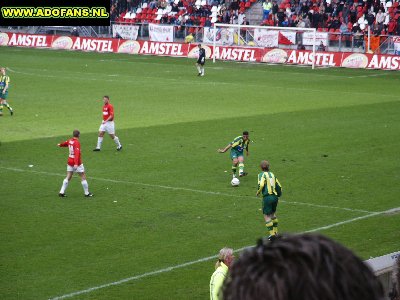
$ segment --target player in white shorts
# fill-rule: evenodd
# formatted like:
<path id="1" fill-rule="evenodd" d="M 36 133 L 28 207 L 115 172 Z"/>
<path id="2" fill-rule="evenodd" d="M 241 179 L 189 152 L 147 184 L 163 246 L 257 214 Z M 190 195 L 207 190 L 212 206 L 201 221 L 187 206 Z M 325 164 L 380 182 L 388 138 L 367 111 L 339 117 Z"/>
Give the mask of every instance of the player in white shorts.
<path id="1" fill-rule="evenodd" d="M 115 136 L 114 114 L 114 110 L 112 105 L 110 103 L 109 97 L 104 95 L 103 100 L 104 104 L 103 109 L 103 120 L 101 126 L 100 124 L 98 139 L 96 148 L 92 151 L 100 151 L 103 139 L 105 132 L 107 132 L 117 145 L 117 151 L 118 151 L 122 150 L 122 146 L 117 136 Z"/>
<path id="2" fill-rule="evenodd" d="M 73 137 L 64 142 L 58 144 L 59 147 L 68 147 L 69 151 L 67 166 L 67 175 L 62 184 L 59 194 L 60 197 L 66 197 L 65 192 L 72 177 L 73 173 L 77 173 L 81 178 L 81 183 L 84 191 L 85 197 L 92 197 L 93 195 L 89 190 L 88 184 L 86 179 L 85 170 L 82 162 L 81 155 L 81 150 L 79 138 L 80 134 L 79 130 L 73 130 Z"/>

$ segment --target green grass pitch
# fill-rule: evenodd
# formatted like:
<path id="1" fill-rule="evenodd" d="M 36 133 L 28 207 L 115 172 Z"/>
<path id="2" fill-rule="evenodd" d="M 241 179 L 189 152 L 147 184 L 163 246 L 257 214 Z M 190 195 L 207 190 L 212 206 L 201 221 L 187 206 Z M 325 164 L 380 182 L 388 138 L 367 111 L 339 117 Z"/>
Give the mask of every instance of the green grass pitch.
<path id="1" fill-rule="evenodd" d="M 0 47 L 0 64 L 8 67 L 12 84 L 9 91 L 9 102 L 16 112 L 12 118 L 6 109 L 0 120 L 0 209 L 0 299 L 50 299 L 58 297 L 76 299 L 208 299 L 209 280 L 215 266 L 212 257 L 225 245 L 238 249 L 249 246 L 266 233 L 260 208 L 261 200 L 255 197 L 258 166 L 261 159 L 268 159 L 284 188 L 278 211 L 281 232 L 319 231 L 346 245 L 364 259 L 399 250 L 400 232 L 400 214 L 385 211 L 399 207 L 400 177 L 400 72 L 341 69 L 317 69 L 224 62 L 206 63 L 206 77 L 197 77 L 194 60 L 159 57 L 69 52 Z M 90 188 L 96 197 L 85 199 L 78 178 L 74 177 L 67 190 L 68 199 L 58 198 L 58 192 L 66 171 L 67 149 L 55 145 L 69 137 L 75 128 L 80 129 L 83 156 Z M 230 186 L 230 155 L 216 152 L 244 130 L 249 130 L 252 142 L 245 166 L 249 174 L 236 189 Z M 117 153 L 114 142 L 106 135 L 101 153 L 94 153 L 100 121 L 103 95 L 109 95 L 116 112 L 116 132 L 125 148 Z"/>

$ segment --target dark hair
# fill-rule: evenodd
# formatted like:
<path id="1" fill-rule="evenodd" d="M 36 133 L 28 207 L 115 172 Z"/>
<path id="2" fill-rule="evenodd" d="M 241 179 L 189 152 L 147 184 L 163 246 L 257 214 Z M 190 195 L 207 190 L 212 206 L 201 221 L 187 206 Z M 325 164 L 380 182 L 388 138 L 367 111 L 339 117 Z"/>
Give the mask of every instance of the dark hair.
<path id="1" fill-rule="evenodd" d="M 314 300 L 377 300 L 383 299 L 383 289 L 381 284 L 370 269 L 353 252 L 336 242 L 319 234 L 301 234 L 297 235 L 285 235 L 271 242 L 260 240 L 257 246 L 245 251 L 232 266 L 230 278 L 225 282 L 224 295 L 223 300 L 249 300 L 262 299 L 285 300 L 301 299 Z"/>
<path id="2" fill-rule="evenodd" d="M 392 288 L 389 294 L 389 299 L 392 300 L 400 300 L 400 256 L 399 256 L 396 261 L 394 269 L 392 276 Z"/>
<path id="3" fill-rule="evenodd" d="M 76 130 L 73 131 L 73 137 L 79 137 L 80 135 L 80 131 L 76 129 Z"/>
<path id="4" fill-rule="evenodd" d="M 249 132 L 247 131 L 243 131 L 243 135 L 249 135 Z"/>
<path id="5" fill-rule="evenodd" d="M 109 96 L 105 95 L 104 97 L 103 95 L 103 98 L 107 98 L 109 100 L 110 99 Z"/>

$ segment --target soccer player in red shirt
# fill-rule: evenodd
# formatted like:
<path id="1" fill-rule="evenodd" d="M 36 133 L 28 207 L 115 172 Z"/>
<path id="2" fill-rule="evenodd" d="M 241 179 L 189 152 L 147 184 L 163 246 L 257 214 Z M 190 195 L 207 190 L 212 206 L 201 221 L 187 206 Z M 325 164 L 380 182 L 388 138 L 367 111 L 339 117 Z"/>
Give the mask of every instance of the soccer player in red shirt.
<path id="1" fill-rule="evenodd" d="M 100 126 L 99 131 L 98 139 L 96 148 L 92 151 L 100 151 L 103 139 L 105 132 L 107 132 L 117 145 L 117 151 L 118 151 L 122 150 L 122 146 L 120 142 L 118 137 L 115 135 L 114 116 L 114 109 L 110 102 L 109 96 L 104 96 L 103 99 L 104 104 L 102 114 L 103 112 L 103 120 Z"/>
<path id="2" fill-rule="evenodd" d="M 60 197 L 66 197 L 65 191 L 71 179 L 74 172 L 78 173 L 81 178 L 81 183 L 83 187 L 84 191 L 85 197 L 91 197 L 94 195 L 89 192 L 83 165 L 81 159 L 81 149 L 79 139 L 80 134 L 79 130 L 73 130 L 73 137 L 64 142 L 58 144 L 59 147 L 69 147 L 69 154 L 67 166 L 67 176 L 64 180 L 59 194 Z"/>

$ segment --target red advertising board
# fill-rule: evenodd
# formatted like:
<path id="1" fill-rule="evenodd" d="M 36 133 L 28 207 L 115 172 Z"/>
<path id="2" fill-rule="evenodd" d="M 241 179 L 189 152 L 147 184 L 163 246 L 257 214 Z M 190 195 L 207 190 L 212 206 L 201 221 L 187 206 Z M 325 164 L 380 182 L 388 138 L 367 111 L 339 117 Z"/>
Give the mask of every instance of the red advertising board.
<path id="1" fill-rule="evenodd" d="M 125 53 L 131 54 L 164 56 L 185 57 L 193 58 L 197 57 L 197 45 L 191 44 L 163 42 L 125 40 L 120 39 L 76 37 L 64 36 L 38 35 L 11 33 L 0 33 L 0 46 L 11 46 L 72 50 L 102 52 Z M 311 51 L 303 50 L 271 49 L 267 48 L 249 47 L 219 46 L 203 45 L 206 51 L 207 57 L 211 59 L 236 61 L 249 62 L 258 62 L 282 64 L 307 65 L 312 65 L 314 56 Z M 315 57 L 315 66 L 322 66 L 392 70 L 400 70 L 400 56 L 392 55 L 369 54 L 357 53 L 325 52 L 316 52 Z"/>

